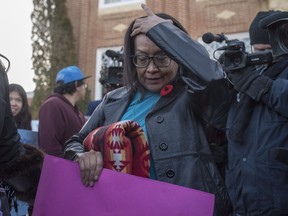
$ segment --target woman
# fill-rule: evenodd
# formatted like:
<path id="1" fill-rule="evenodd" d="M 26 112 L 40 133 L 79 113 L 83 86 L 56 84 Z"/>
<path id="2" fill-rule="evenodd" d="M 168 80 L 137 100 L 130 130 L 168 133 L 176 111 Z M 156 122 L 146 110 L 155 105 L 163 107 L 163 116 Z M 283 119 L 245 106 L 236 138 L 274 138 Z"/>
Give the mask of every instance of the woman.
<path id="1" fill-rule="evenodd" d="M 31 130 L 31 115 L 29 109 L 27 97 L 26 93 L 23 87 L 17 84 L 10 84 L 9 87 L 9 94 L 11 109 L 13 115 L 18 129 L 24 129 Z"/>
<path id="2" fill-rule="evenodd" d="M 150 178 L 183 186 L 213 193 L 216 197 L 214 215 L 227 215 L 230 211 L 230 201 L 223 180 L 220 175 L 212 156 L 203 127 L 203 122 L 217 126 L 223 116 L 225 119 L 225 113 L 216 108 L 223 104 L 226 87 L 221 85 L 223 81 L 222 72 L 218 64 L 210 59 L 208 53 L 201 45 L 190 38 L 181 24 L 172 17 L 166 14 L 153 14 L 146 5 L 141 5 L 148 16 L 137 19 L 128 27 L 124 43 L 124 79 L 126 86 L 108 93 L 79 133 L 73 136 L 67 142 L 65 152 L 66 158 L 77 160 L 80 166 L 83 184 L 92 186 L 99 178 L 103 165 L 103 158 L 100 152 L 92 150 L 86 152 L 83 145 L 84 139 L 96 128 L 123 120 L 133 120 L 140 124 L 144 131 L 149 144 L 150 152 Z"/>
<path id="3" fill-rule="evenodd" d="M 24 89 L 21 85 L 17 84 L 9 84 L 9 96 L 11 109 L 16 125 L 17 129 L 22 129 L 31 130 L 31 115 L 29 110 L 28 101 L 26 93 Z M 14 196 L 14 192 L 12 188 L 6 187 L 6 193 L 9 195 L 8 198 L 10 202 L 11 210 L 11 216 L 17 215 L 22 216 L 22 215 L 26 215 L 28 211 L 28 204 L 25 202 L 18 200 L 16 196 Z"/>

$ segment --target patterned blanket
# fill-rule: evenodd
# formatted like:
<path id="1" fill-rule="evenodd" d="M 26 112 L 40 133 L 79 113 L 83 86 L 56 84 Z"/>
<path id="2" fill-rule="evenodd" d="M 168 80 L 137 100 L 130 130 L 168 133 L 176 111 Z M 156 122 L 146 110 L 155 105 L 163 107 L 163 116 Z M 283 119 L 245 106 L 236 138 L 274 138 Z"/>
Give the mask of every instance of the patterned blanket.
<path id="1" fill-rule="evenodd" d="M 134 175 L 149 178 L 150 161 L 149 157 L 150 157 L 149 147 L 143 130 L 137 122 L 129 120 L 114 123 L 110 125 L 100 127 L 94 130 L 85 138 L 84 143 L 85 150 L 88 151 L 92 149 L 96 151 L 101 151 L 103 156 L 104 168 L 115 170 L 119 172 L 126 173 Z"/>

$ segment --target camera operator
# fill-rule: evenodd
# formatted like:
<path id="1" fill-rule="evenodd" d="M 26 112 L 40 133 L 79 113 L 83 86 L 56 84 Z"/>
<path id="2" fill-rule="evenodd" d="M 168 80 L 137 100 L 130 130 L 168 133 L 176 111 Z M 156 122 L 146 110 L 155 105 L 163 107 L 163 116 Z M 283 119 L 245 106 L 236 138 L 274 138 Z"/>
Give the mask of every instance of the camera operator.
<path id="1" fill-rule="evenodd" d="M 226 71 L 227 75 L 234 87 L 236 93 L 229 110 L 227 124 L 228 154 L 228 168 L 226 174 L 226 181 L 229 193 L 234 209 L 234 215 L 288 215 L 288 164 L 286 164 L 288 155 L 288 54 L 287 40 L 288 38 L 288 12 L 272 11 L 267 12 L 259 12 L 251 24 L 249 31 L 254 53 L 272 48 L 273 52 L 273 62 L 256 66 L 247 66 L 241 69 Z"/>

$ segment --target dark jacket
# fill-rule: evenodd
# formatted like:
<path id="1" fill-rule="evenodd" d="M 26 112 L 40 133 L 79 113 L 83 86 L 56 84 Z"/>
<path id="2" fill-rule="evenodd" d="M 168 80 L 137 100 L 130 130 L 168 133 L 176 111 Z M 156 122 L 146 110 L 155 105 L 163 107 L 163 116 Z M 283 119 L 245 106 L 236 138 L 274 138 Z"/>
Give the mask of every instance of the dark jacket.
<path id="1" fill-rule="evenodd" d="M 62 94 L 55 93 L 48 97 L 42 105 L 39 114 L 39 130 L 38 134 L 39 138 L 39 146 L 45 153 L 63 158 L 65 142 L 74 134 L 80 131 L 85 122 L 85 118 L 82 112 L 79 111 L 76 106 L 73 106 Z"/>
<path id="2" fill-rule="evenodd" d="M 205 68 L 210 70 L 198 77 L 196 73 L 189 71 L 183 67 L 180 71 L 181 77 L 173 83 L 173 91 L 166 96 L 162 96 L 153 108 L 148 114 L 145 119 L 151 155 L 153 158 L 157 179 L 166 182 L 213 193 L 216 194 L 215 215 L 225 215 L 229 212 L 230 202 L 223 180 L 213 160 L 205 134 L 201 123 L 200 118 L 204 118 L 208 122 L 212 124 L 216 124 L 220 122 L 221 117 L 225 117 L 225 112 L 216 114 L 218 110 L 222 110 L 220 105 L 223 101 L 220 92 L 225 91 L 222 85 L 221 74 L 218 74 L 216 63 L 210 61 L 209 57 L 206 50 L 196 42 L 172 25 L 161 24 L 157 26 L 160 30 L 154 33 L 153 29 L 149 31 L 149 36 L 157 41 L 157 45 L 170 54 L 170 56 L 174 55 L 173 59 L 179 63 L 193 69 L 201 68 L 198 64 L 206 64 Z M 76 153 L 83 151 L 82 141 L 93 129 L 119 121 L 126 110 L 133 96 L 128 88 L 122 87 L 107 94 L 100 105 L 96 109 L 88 121 L 78 134 L 74 135 L 67 143 L 65 151 L 65 156 L 70 159 L 74 158 Z M 194 54 L 188 55 L 187 48 L 191 52 L 197 52 L 194 57 Z M 181 50 L 181 46 L 184 52 L 176 53 L 172 50 Z M 198 59 L 197 54 L 204 56 Z M 172 44 L 168 47 L 164 44 Z M 211 85 L 207 86 L 210 81 Z M 216 111 L 216 107 L 220 108 Z M 192 55 L 195 59 L 191 58 Z"/>
<path id="3" fill-rule="evenodd" d="M 243 143 L 238 143 L 233 140 L 229 133 L 237 108 L 241 103 L 244 95 L 240 93 L 240 103 L 235 99 L 231 106 L 227 123 L 228 150 L 229 164 L 226 178 L 230 196 L 235 212 L 241 215 L 260 215 L 288 215 L 288 165 L 277 160 L 277 147 L 284 147 L 288 150 L 288 66 L 273 80 L 271 88 L 266 97 L 258 102 L 254 101 L 252 115 L 247 119 L 249 122 L 244 134 Z M 271 69 L 274 73 L 277 69 L 277 62 Z M 284 61 L 288 62 L 287 56 Z M 287 153 L 284 158 L 288 157 Z"/>

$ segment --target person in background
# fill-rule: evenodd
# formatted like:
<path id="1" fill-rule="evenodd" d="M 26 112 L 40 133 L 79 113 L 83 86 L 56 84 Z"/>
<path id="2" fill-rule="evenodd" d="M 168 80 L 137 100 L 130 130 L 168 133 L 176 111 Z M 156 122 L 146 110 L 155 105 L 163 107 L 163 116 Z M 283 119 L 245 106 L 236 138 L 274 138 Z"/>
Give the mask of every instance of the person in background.
<path id="1" fill-rule="evenodd" d="M 112 66 L 111 65 L 107 65 L 103 66 L 100 72 L 100 76 L 99 81 L 100 83 L 103 87 L 103 91 L 102 98 L 109 92 L 122 86 L 122 82 L 117 79 L 119 79 L 119 71 L 117 71 L 109 72 L 109 68 L 112 67 L 114 67 L 114 65 L 116 61 L 119 62 L 116 64 L 120 66 L 115 68 L 117 68 L 117 70 L 121 69 L 120 71 L 123 71 L 122 67 L 122 57 L 117 58 L 121 60 L 120 62 L 114 59 L 113 63 L 114 62 Z M 89 102 L 86 113 L 85 114 L 86 117 L 90 117 L 96 108 L 102 101 L 102 99 L 98 99 L 100 100 L 94 100 Z M 114 54 L 114 52 L 117 54 L 119 52 L 117 52 L 111 50 L 107 50 L 110 51 Z M 112 73 L 113 74 L 109 76 L 109 73 Z M 121 53 L 122 51 L 124 49 L 121 49 Z M 116 80 L 120 82 L 115 82 Z M 114 58 L 110 57 L 108 58 L 112 58 L 113 59 Z M 111 78 L 112 76 L 112 80 L 111 82 Z M 113 77 L 118 76 L 115 78 Z M 122 73 L 122 72 L 120 73 L 121 75 Z"/>
<path id="2" fill-rule="evenodd" d="M 24 89 L 21 85 L 15 84 L 10 84 L 9 87 L 9 94 L 10 102 L 12 113 L 14 117 L 16 125 L 18 129 L 24 129 L 31 130 L 31 121 L 32 119 L 28 103 L 27 95 Z"/>
<path id="3" fill-rule="evenodd" d="M 85 116 L 89 118 L 97 107 L 102 101 L 102 99 L 98 99 L 100 100 L 94 100 L 89 102 L 86 113 L 85 112 Z M 102 80 L 101 79 L 101 84 L 102 84 L 105 90 L 104 94 L 103 92 L 103 97 L 109 92 L 122 86 L 121 84 L 117 85 L 109 84 L 107 80 L 105 84 L 104 82 L 106 81 Z"/>
<path id="4" fill-rule="evenodd" d="M 228 71 L 227 75 L 231 81 L 236 91 L 228 114 L 227 127 L 228 151 L 228 168 L 226 172 L 226 183 L 233 207 L 234 215 L 245 216 L 251 215 L 256 216 L 265 215 L 269 216 L 276 215 L 288 215 L 288 163 L 284 164 L 281 160 L 288 158 L 288 96 L 288 65 L 287 40 L 288 12 L 266 11 L 261 11 L 255 17 L 250 26 L 249 32 L 253 52 L 259 52 L 273 50 L 273 62 L 255 66 L 247 66 L 246 68 L 233 71 Z M 286 46 L 286 53 L 276 54 L 281 48 Z M 264 25 L 266 29 L 260 28 Z M 278 33 L 274 36 L 272 32 Z"/>
<path id="5" fill-rule="evenodd" d="M 11 109 L 16 125 L 17 129 L 22 129 L 31 130 L 31 114 L 29 109 L 27 95 L 24 89 L 21 85 L 17 84 L 9 84 L 9 96 Z M 7 195 L 9 195 L 8 200 L 10 201 L 11 211 L 11 216 L 23 216 L 27 214 L 29 205 L 25 202 L 18 200 L 16 196 L 14 196 L 14 191 L 8 186 L 5 187 Z"/>
<path id="6" fill-rule="evenodd" d="M 103 165 L 103 157 L 100 151 L 87 149 L 84 141 L 95 129 L 121 121 L 130 120 L 137 122 L 143 130 L 148 141 L 150 152 L 149 178 L 216 194 L 214 214 L 219 216 L 228 215 L 231 209 L 229 197 L 224 182 L 213 158 L 203 127 L 202 121 L 220 128 L 226 124 L 219 120 L 225 117 L 226 82 L 223 78 L 223 71 L 218 62 L 211 60 L 207 51 L 204 47 L 190 37 L 184 27 L 172 16 L 162 13 L 156 15 L 143 3 L 142 7 L 148 16 L 134 20 L 128 28 L 124 41 L 124 58 L 123 73 L 125 86 L 121 87 L 106 94 L 102 102 L 96 109 L 80 132 L 74 135 L 67 141 L 65 151 L 65 158 L 78 161 L 81 171 L 83 184 L 87 186 L 93 186 L 100 176 Z"/>
<path id="7" fill-rule="evenodd" d="M 9 84 L 7 76 L 7 72 L 9 69 L 10 62 L 8 58 L 0 54 L 0 57 L 8 62 L 7 70 L 0 59 L 0 134 L 0 180 L 11 187 L 14 192 L 16 197 L 20 200 L 27 202 L 30 208 L 28 210 L 30 216 L 32 213 L 32 209 L 40 176 L 44 155 L 42 151 L 30 145 L 22 144 L 20 141 L 20 137 L 17 132 L 17 128 L 11 110 L 9 96 Z M 1 211 L 5 208 L 2 204 L 0 211 Z M 6 212 L 1 212 L 5 215 L 10 215 Z M 10 207 L 6 205 L 6 209 Z"/>
<path id="8" fill-rule="evenodd" d="M 45 153 L 63 158 L 64 152 L 65 142 L 74 134 L 78 132 L 81 129 L 85 122 L 85 118 L 82 112 L 78 110 L 76 103 L 82 100 L 84 100 L 87 86 L 84 80 L 90 77 L 84 77 L 82 72 L 77 66 L 69 66 L 62 69 L 57 73 L 54 93 L 45 100 L 42 105 L 39 112 L 39 125 L 38 138 L 39 146 Z"/>

